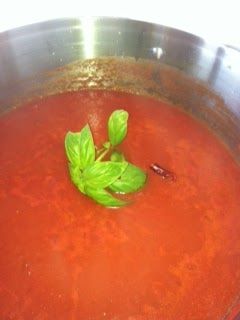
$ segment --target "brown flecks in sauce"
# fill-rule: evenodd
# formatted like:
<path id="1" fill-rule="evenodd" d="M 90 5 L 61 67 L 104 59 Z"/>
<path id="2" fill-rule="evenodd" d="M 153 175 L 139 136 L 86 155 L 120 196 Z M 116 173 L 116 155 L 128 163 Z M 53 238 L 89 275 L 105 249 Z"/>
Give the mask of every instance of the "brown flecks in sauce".
<path id="1" fill-rule="evenodd" d="M 53 96 L 36 102 L 17 109 L 0 117 L 0 246 L 1 250 L 0 271 L 0 319 L 77 320 L 131 320 L 155 319 L 174 320 L 221 320 L 240 292 L 240 214 L 240 170 L 221 143 L 205 127 L 177 109 L 157 100 L 117 92 L 97 91 L 84 91 Z M 178 177 L 175 183 L 159 183 L 159 175 L 151 174 L 144 190 L 133 195 L 133 204 L 115 211 L 99 206 L 78 192 L 69 179 L 63 141 L 67 130 L 79 131 L 88 121 L 93 128 L 95 141 L 99 144 L 106 139 L 106 122 L 109 115 L 115 108 L 125 108 L 129 113 L 129 132 L 121 148 L 128 160 L 146 170 L 155 159 L 165 168 L 170 168 Z"/>

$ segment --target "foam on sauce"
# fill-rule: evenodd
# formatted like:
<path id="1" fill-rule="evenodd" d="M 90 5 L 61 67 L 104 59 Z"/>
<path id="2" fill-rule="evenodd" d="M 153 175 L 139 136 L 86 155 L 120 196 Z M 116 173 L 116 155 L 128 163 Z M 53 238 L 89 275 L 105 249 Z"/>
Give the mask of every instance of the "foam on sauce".
<path id="1" fill-rule="evenodd" d="M 186 114 L 164 102 L 123 93 L 102 91 L 83 91 L 52 96 L 24 106 L 0 117 L 0 312 L 0 319 L 97 320 L 103 319 L 122 320 L 162 319 L 167 320 L 217 320 L 223 317 L 240 291 L 240 200 L 240 170 L 223 145 L 208 129 Z M 121 148 L 128 159 L 148 172 L 148 183 L 142 191 L 133 195 L 134 201 L 132 205 L 116 210 L 104 208 L 78 192 L 69 179 L 64 147 L 64 136 L 68 130 L 78 131 L 88 122 L 92 128 L 97 145 L 106 140 L 106 123 L 109 115 L 117 108 L 123 108 L 130 113 L 128 135 Z M 176 173 L 177 181 L 165 182 L 148 167 L 154 161 Z"/>

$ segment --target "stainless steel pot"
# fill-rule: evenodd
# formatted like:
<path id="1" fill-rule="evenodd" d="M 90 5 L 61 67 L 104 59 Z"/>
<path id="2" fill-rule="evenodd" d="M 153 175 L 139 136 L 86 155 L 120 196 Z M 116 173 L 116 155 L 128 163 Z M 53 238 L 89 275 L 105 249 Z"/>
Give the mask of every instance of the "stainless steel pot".
<path id="1" fill-rule="evenodd" d="M 225 141 L 235 156 L 239 160 L 240 154 L 240 52 L 227 47 L 208 44 L 204 40 L 183 32 L 162 26 L 130 20 L 105 18 L 84 18 L 80 19 L 72 19 L 58 20 L 40 23 L 5 32 L 0 35 L 0 107 L 2 111 L 25 97 L 29 98 L 35 94 L 38 85 L 38 94 L 41 95 L 41 85 L 50 79 L 44 73 L 78 60 L 102 57 L 120 57 L 122 62 L 128 57 L 133 57 L 135 64 L 140 65 L 142 59 L 155 62 L 155 67 L 160 69 L 167 65 L 182 71 L 177 74 L 169 75 L 175 86 L 175 93 L 172 86 L 168 87 L 163 82 L 163 78 L 155 72 L 153 79 L 154 85 L 149 83 L 148 94 L 151 90 L 166 96 L 171 100 L 184 106 L 198 117 L 204 119 Z M 184 86 L 188 78 L 195 81 L 194 90 L 190 85 Z M 207 90 L 199 89 L 200 86 L 205 86 Z M 195 82 L 199 82 L 199 87 Z"/>
<path id="2" fill-rule="evenodd" d="M 229 47 L 212 45 L 197 37 L 177 30 L 158 25 L 122 19 L 102 18 L 83 18 L 81 19 L 65 19 L 40 23 L 8 31 L 0 34 L 0 109 L 1 113 L 27 100 L 40 96 L 47 95 L 66 90 L 77 90 L 82 88 L 115 89 L 167 99 L 184 108 L 195 116 L 208 124 L 225 142 L 237 161 L 240 161 L 240 52 Z M 226 314 L 226 318 L 230 316 L 234 320 L 240 319 L 234 310 L 239 302 L 237 298 L 235 303 Z M 147 73 L 141 72 L 148 69 Z"/>

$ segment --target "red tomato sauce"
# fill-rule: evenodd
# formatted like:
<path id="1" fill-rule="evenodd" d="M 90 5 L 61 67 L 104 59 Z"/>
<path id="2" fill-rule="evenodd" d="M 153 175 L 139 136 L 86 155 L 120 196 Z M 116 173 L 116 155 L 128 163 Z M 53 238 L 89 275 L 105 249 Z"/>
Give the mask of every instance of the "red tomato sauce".
<path id="1" fill-rule="evenodd" d="M 222 143 L 203 125 L 173 106 L 153 99 L 118 92 L 96 91 L 83 91 L 53 96 L 34 102 L 3 115 L 0 119 L 0 319 L 37 320 L 144 320 L 213 320 L 222 319 L 240 292 L 240 170 Z M 96 204 L 78 191 L 70 181 L 64 149 L 64 138 L 67 131 L 79 131 L 87 122 L 91 125 L 97 145 L 105 141 L 107 136 L 106 126 L 107 120 L 112 111 L 121 107 L 130 113 L 128 135 L 121 148 L 127 159 L 148 172 L 148 182 L 142 191 L 132 195 L 133 204 L 120 209 L 108 209 Z M 148 167 L 154 161 L 176 174 L 177 179 L 173 182 L 164 181 Z"/>

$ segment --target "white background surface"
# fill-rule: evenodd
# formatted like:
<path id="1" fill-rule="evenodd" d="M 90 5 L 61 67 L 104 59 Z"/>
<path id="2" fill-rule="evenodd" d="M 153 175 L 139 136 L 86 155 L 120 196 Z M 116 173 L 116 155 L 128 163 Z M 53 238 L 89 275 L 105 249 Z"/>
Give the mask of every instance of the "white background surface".
<path id="1" fill-rule="evenodd" d="M 0 31 L 36 22 L 57 18 L 75 16 L 73 17 L 90 16 L 115 16 L 124 17 L 158 23 L 186 31 L 203 37 L 216 43 L 229 44 L 240 47 L 240 0 L 197 0 L 158 0 L 131 0 L 98 0 L 51 0 L 2 0 L 0 15 Z"/>

